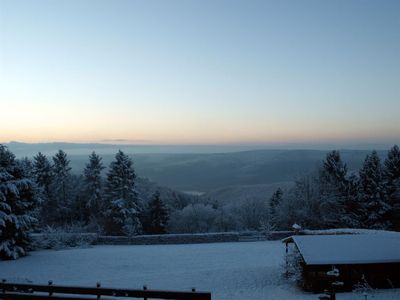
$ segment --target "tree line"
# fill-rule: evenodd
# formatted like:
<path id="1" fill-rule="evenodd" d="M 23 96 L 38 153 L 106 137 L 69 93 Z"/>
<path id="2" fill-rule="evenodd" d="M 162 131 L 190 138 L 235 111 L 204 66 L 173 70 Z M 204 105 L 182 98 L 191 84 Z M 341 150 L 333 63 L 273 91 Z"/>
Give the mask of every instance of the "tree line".
<path id="1" fill-rule="evenodd" d="M 287 230 L 295 223 L 311 229 L 338 228 L 343 227 L 400 230 L 400 149 L 395 145 L 382 163 L 375 150 L 367 156 L 360 170 L 350 172 L 341 158 L 339 150 L 330 152 L 317 170 L 298 179 L 293 187 L 285 190 L 279 188 L 269 199 L 267 194 L 264 199 L 246 198 L 239 202 L 221 202 L 216 199 L 190 196 L 164 188 L 149 184 L 148 180 L 136 176 L 132 159 L 122 151 L 118 151 L 108 168 L 103 165 L 101 157 L 93 152 L 89 157 L 82 174 L 76 175 L 71 172 L 70 161 L 66 153 L 60 149 L 52 158 L 39 153 L 31 159 L 18 159 L 4 146 L 0 144 L 0 258 L 16 258 L 24 254 L 29 244 L 29 233 L 33 230 L 40 231 L 49 226 L 61 228 L 72 225 L 77 226 L 79 231 L 94 232 L 107 235 L 121 235 L 183 233 L 254 230 L 266 229 Z"/>
<path id="2" fill-rule="evenodd" d="M 29 243 L 28 233 L 33 229 L 48 226 L 61 226 L 77 222 L 84 225 L 95 224 L 97 231 L 107 235 L 134 235 L 142 233 L 153 234 L 160 234 L 165 233 L 169 219 L 169 211 L 160 197 L 160 193 L 156 191 L 150 201 L 144 205 L 136 189 L 136 176 L 131 158 L 121 151 L 116 154 L 108 169 L 105 181 L 102 175 L 104 168 L 101 157 L 92 152 L 81 176 L 75 176 L 71 174 L 70 162 L 65 151 L 59 150 L 51 160 L 40 152 L 31 160 L 26 158 L 19 160 L 4 145 L 0 145 L 0 258 L 16 258 L 25 254 L 25 250 Z"/>
<path id="3" fill-rule="evenodd" d="M 52 165 L 46 156 L 40 153 L 33 158 L 32 167 L 32 175 L 39 189 L 42 202 L 40 213 L 41 221 L 44 225 L 55 225 L 72 224 L 77 221 L 85 224 L 96 224 L 101 232 L 107 235 L 135 235 L 141 233 L 165 233 L 169 215 L 166 207 L 161 200 L 158 191 L 154 194 L 153 199 L 145 206 L 136 189 L 136 176 L 131 158 L 121 151 L 116 154 L 108 169 L 105 180 L 103 180 L 102 172 L 105 168 L 102 162 L 102 158 L 94 152 L 89 156 L 89 160 L 83 171 L 83 175 L 75 178 L 70 173 L 69 161 L 65 152 L 60 149 L 53 158 Z"/>
<path id="4" fill-rule="evenodd" d="M 328 154 L 318 170 L 297 180 L 294 187 L 286 191 L 279 189 L 272 195 L 269 205 L 270 224 L 271 228 L 280 229 L 286 229 L 296 222 L 304 227 L 318 229 L 347 227 L 352 228 L 385 229 L 400 231 L 400 151 L 396 144 L 388 152 L 383 163 L 375 150 L 366 157 L 359 172 L 349 172 L 347 166 L 342 160 L 339 151 L 333 151 Z"/>

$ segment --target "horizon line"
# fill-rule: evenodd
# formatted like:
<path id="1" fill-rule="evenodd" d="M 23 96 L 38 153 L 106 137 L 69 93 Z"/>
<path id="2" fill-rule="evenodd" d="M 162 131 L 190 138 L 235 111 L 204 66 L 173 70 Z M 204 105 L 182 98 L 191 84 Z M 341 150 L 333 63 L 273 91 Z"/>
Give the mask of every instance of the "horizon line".
<path id="1" fill-rule="evenodd" d="M 99 141 L 93 142 L 56 141 L 34 142 L 27 142 L 10 140 L 5 142 L 0 141 L 0 144 L 9 145 L 15 144 L 28 145 L 54 145 L 58 144 L 73 145 L 77 146 L 82 145 L 104 146 L 109 147 L 136 147 L 140 148 L 145 147 L 157 148 L 168 147 L 174 148 L 185 147 L 196 147 L 200 148 L 211 147 L 218 147 L 227 148 L 240 147 L 245 148 L 237 151 L 260 150 L 318 150 L 322 151 L 335 150 L 387 150 L 396 145 L 400 144 L 395 142 L 393 143 L 388 142 L 384 143 L 362 143 L 336 142 L 338 143 L 330 142 L 301 142 L 303 143 L 289 142 L 284 143 L 280 142 L 275 142 L 233 143 L 192 143 L 180 144 L 176 143 L 164 144 L 122 143 L 107 143 Z"/>

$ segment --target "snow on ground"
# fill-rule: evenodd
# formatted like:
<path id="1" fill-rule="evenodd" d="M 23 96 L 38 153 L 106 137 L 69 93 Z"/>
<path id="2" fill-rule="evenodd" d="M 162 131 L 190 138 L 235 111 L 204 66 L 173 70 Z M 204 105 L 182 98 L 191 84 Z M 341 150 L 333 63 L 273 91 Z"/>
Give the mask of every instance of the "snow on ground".
<path id="1" fill-rule="evenodd" d="M 14 261 L 0 261 L 0 278 L 6 278 L 10 281 L 31 281 L 35 283 L 45 283 L 49 280 L 53 280 L 54 284 L 71 285 L 81 285 L 94 286 L 98 281 L 105 287 L 140 288 L 146 284 L 150 289 L 189 290 L 194 287 L 198 290 L 212 292 L 212 299 L 219 300 L 234 299 L 318 299 L 317 295 L 305 293 L 298 289 L 293 282 L 288 282 L 283 276 L 284 246 L 280 241 L 265 241 L 261 242 L 204 244 L 176 245 L 105 246 L 96 246 L 92 248 L 53 251 L 51 250 L 32 252 L 30 256 Z M 391 291 L 380 291 L 373 294 L 367 299 L 400 299 L 400 289 Z M 363 294 L 348 293 L 339 295 L 338 300 L 345 300 L 364 299 Z"/>

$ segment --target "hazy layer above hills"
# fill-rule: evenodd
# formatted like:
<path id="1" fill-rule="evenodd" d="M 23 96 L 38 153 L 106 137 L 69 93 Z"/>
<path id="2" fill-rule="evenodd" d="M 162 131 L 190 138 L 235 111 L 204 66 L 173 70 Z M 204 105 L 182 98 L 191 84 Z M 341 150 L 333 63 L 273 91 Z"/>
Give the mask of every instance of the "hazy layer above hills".
<path id="1" fill-rule="evenodd" d="M 119 148 L 127 153 L 132 153 L 136 154 L 143 153 L 217 153 L 227 153 L 243 151 L 258 150 L 266 150 L 264 149 L 277 150 L 283 149 L 290 150 L 304 149 L 319 150 L 342 149 L 365 150 L 375 149 L 376 150 L 386 150 L 393 146 L 392 144 L 382 143 L 383 144 L 349 143 L 337 144 L 333 145 L 325 143 L 308 144 L 296 143 L 245 144 L 210 144 L 188 145 L 149 145 L 139 144 L 135 145 L 129 144 L 88 143 L 71 143 L 63 142 L 41 143 L 28 143 L 14 142 L 4 143 L 0 142 L 10 148 L 17 156 L 31 156 L 40 151 L 47 155 L 52 155 L 61 148 L 71 155 L 85 155 L 95 150 L 98 154 L 114 154 Z"/>
<path id="2" fill-rule="evenodd" d="M 141 153 L 220 153 L 234 152 L 261 149 L 265 149 L 266 145 L 258 145 L 254 144 L 250 145 L 244 144 L 230 145 L 206 145 L 146 145 L 116 144 L 94 143 L 67 143 L 63 142 L 45 143 L 29 143 L 12 142 L 8 143 L 3 143 L 7 146 L 18 156 L 30 156 L 34 155 L 39 151 L 47 155 L 52 155 L 60 149 L 62 149 L 72 155 L 85 155 L 95 150 L 99 154 L 104 155 L 109 154 L 113 154 L 120 149 L 127 153 L 132 153 L 136 154 Z M 282 147 L 285 149 L 289 147 Z"/>
<path id="3" fill-rule="evenodd" d="M 220 153 L 143 153 L 144 147 L 157 147 L 155 146 L 136 146 L 93 144 L 70 144 L 66 143 L 48 144 L 35 144 L 9 143 L 8 147 L 18 156 L 31 156 L 40 151 L 51 156 L 57 149 L 62 149 L 67 152 L 71 160 L 71 165 L 75 173 L 81 172 L 88 159 L 88 154 L 95 149 L 103 158 L 104 165 L 108 166 L 118 148 L 122 149 L 133 157 L 137 174 L 142 177 L 146 177 L 159 184 L 183 191 L 203 192 L 210 196 L 218 195 L 222 198 L 239 197 L 244 197 L 258 194 L 267 193 L 281 185 L 286 186 L 292 182 L 298 177 L 315 169 L 324 158 L 327 152 L 322 150 L 258 150 Z M 354 170 L 359 168 L 365 157 L 371 151 L 361 150 L 341 150 L 343 160 L 348 164 L 349 170 Z M 172 151 L 172 146 L 165 146 L 166 152 Z M 380 156 L 385 156 L 387 151 L 379 151 Z M 164 149 L 161 148 L 153 148 L 160 152 Z M 190 151 L 189 147 L 184 151 Z"/>

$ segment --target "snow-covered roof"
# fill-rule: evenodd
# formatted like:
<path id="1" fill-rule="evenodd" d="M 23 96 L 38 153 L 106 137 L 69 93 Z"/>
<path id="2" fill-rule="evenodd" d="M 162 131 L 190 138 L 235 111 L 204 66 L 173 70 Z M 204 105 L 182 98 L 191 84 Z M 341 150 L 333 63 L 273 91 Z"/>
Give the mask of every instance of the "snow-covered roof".
<path id="1" fill-rule="evenodd" d="M 331 265 L 338 264 L 362 264 L 385 263 L 400 263 L 400 234 L 343 234 L 341 235 L 308 235 L 292 236 L 292 239 L 298 248 L 306 264 L 311 265 L 316 265 L 327 264 Z"/>
<path id="2" fill-rule="evenodd" d="M 399 232 L 383 230 L 373 229 L 350 228 L 336 228 L 334 229 L 310 230 L 306 229 L 302 230 L 302 233 L 306 235 L 311 235 L 330 234 L 399 234 Z"/>

